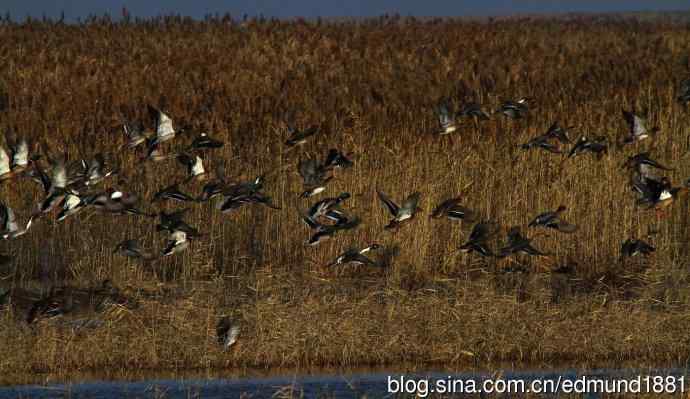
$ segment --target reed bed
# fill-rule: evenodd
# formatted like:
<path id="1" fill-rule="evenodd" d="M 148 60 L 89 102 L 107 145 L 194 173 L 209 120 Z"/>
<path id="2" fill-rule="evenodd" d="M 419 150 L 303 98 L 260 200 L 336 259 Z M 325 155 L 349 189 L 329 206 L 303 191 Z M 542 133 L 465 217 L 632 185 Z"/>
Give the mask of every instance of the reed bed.
<path id="1" fill-rule="evenodd" d="M 688 203 L 682 199 L 661 219 L 635 206 L 621 162 L 638 151 L 651 151 L 655 158 L 675 168 L 668 176 L 678 185 L 690 176 L 689 113 L 675 101 L 677 83 L 689 73 L 690 30 L 678 21 L 576 16 L 567 18 L 468 21 L 391 18 L 342 23 L 215 19 L 199 22 L 177 17 L 117 22 L 99 17 L 74 25 L 45 21 L 0 24 L 0 131 L 11 129 L 78 159 L 100 152 L 123 169 L 115 181 L 148 200 L 159 189 L 184 178 L 184 168 L 173 161 L 164 164 L 140 163 L 139 154 L 121 149 L 123 120 L 146 120 L 147 103 L 164 109 L 178 124 L 206 130 L 226 143 L 203 160 L 209 169 L 222 162 L 233 182 L 267 174 L 266 191 L 283 210 L 249 206 L 225 216 L 208 204 L 195 205 L 186 220 L 205 234 L 184 253 L 145 265 L 111 253 L 117 241 L 138 237 L 147 247 L 159 250 L 165 238 L 146 219 L 85 212 L 60 224 L 42 217 L 27 235 L 0 245 L 14 260 L 2 270 L 4 287 L 44 290 L 53 285 L 92 286 L 107 278 L 140 301 L 137 309 L 109 309 L 104 328 L 76 332 L 51 324 L 27 328 L 20 311 L 9 309 L 0 315 L 1 375 L 95 369 L 155 369 L 387 364 L 399 362 L 480 363 L 498 361 L 627 361 L 684 363 L 689 356 Z M 428 214 L 441 200 L 463 194 L 463 204 L 506 227 L 526 224 L 538 213 L 566 204 L 566 218 L 580 227 L 572 236 L 547 231 L 534 244 L 554 255 L 542 260 L 518 258 L 531 272 L 501 273 L 508 260 L 487 260 L 455 252 L 472 225 L 428 218 Z M 297 198 L 302 189 L 296 162 L 308 156 L 323 157 L 330 147 L 356 154 L 353 169 L 338 171 L 326 194 L 353 193 L 346 207 L 362 218 L 363 225 L 315 248 L 304 246 L 309 233 L 294 209 L 309 202 Z M 626 130 L 620 109 L 636 109 L 661 129 L 655 140 L 628 147 L 613 147 L 601 160 L 587 155 L 571 159 L 538 151 L 522 151 L 517 145 L 545 131 L 555 120 L 586 135 L 606 135 L 613 144 Z M 472 100 L 494 110 L 504 99 L 533 96 L 537 105 L 524 120 L 511 121 L 495 115 L 489 122 L 464 124 L 456 134 L 440 137 L 433 108 L 443 96 L 457 105 Z M 382 230 L 389 217 L 375 195 L 378 188 L 398 201 L 415 190 L 421 191 L 424 213 L 395 233 Z M 383 244 L 392 256 L 386 269 L 324 267 L 345 248 L 374 242 Z M 24 220 L 42 197 L 40 188 L 26 179 L 3 184 L 0 196 Z M 243 326 L 239 343 L 224 353 L 215 341 L 215 324 L 221 314 L 234 315 Z M 651 258 L 620 262 L 620 243 L 632 236 L 648 239 L 657 249 Z M 301 127 L 318 124 L 322 131 L 302 148 L 286 149 L 286 119 Z M 549 272 L 567 263 L 575 267 L 572 276 Z M 201 187 L 190 183 L 184 189 L 197 194 Z"/>

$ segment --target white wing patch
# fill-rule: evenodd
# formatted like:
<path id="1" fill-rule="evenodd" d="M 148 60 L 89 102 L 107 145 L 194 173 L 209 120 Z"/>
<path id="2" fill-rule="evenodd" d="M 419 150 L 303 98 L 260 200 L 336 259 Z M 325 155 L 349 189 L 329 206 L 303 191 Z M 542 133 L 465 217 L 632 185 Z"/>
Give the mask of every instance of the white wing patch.
<path id="1" fill-rule="evenodd" d="M 197 155 L 194 163 L 191 169 L 191 175 L 194 177 L 201 175 L 203 175 L 205 172 L 202 159 Z"/>
<path id="2" fill-rule="evenodd" d="M 229 348 L 236 343 L 240 333 L 240 327 L 235 325 L 230 328 L 230 329 L 225 340 L 224 345 L 225 349 Z"/>
<path id="3" fill-rule="evenodd" d="M 3 175 L 8 173 L 11 171 L 10 166 L 10 160 L 8 155 L 4 148 L 0 148 L 0 175 Z"/>
<path id="4" fill-rule="evenodd" d="M 65 199 L 63 207 L 64 209 L 69 210 L 73 209 L 77 207 L 81 201 L 79 197 L 75 195 L 69 193 Z"/>
<path id="5" fill-rule="evenodd" d="M 173 123 L 171 118 L 163 112 L 159 111 L 159 114 L 157 130 L 156 134 L 160 142 L 171 138 L 175 135 L 175 131 L 173 127 Z"/>
<path id="6" fill-rule="evenodd" d="M 14 150 L 12 162 L 12 166 L 24 167 L 28 165 L 28 145 L 25 139 L 21 139 Z"/>
<path id="7" fill-rule="evenodd" d="M 645 121 L 643 119 L 636 115 L 634 115 L 633 118 L 634 121 L 633 126 L 633 135 L 639 138 L 639 139 L 646 138 L 647 136 L 647 130 L 645 125 Z"/>
<path id="8" fill-rule="evenodd" d="M 65 188 L 67 183 L 67 174 L 65 166 L 63 163 L 58 163 L 53 167 L 52 174 L 52 188 Z"/>

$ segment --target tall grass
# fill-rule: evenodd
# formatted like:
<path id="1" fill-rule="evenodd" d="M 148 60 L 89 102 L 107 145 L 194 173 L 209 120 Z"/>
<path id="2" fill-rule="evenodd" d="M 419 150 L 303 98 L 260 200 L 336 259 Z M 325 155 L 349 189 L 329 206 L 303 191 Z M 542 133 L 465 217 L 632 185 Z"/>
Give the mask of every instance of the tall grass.
<path id="1" fill-rule="evenodd" d="M 102 18 L 75 25 L 46 22 L 0 24 L 0 131 L 11 129 L 79 159 L 101 152 L 122 168 L 121 186 L 148 199 L 159 189 L 185 177 L 182 165 L 139 163 L 140 154 L 121 150 L 123 120 L 147 120 L 146 104 L 162 107 L 179 124 L 204 129 L 227 144 L 204 159 L 208 168 L 224 160 L 231 181 L 269 173 L 266 191 L 283 210 L 249 207 L 224 216 L 208 204 L 194 206 L 187 219 L 206 234 L 185 252 L 147 266 L 111 254 L 116 242 L 140 236 L 145 246 L 159 250 L 165 240 L 147 220 L 86 212 L 61 224 L 43 217 L 26 237 L 0 245 L 15 260 L 2 271 L 4 285 L 36 289 L 63 284 L 88 286 L 108 277 L 142 301 L 140 309 L 106 313 L 107 328 L 87 333 L 69 333 L 50 325 L 29 331 L 11 311 L 0 329 L 0 339 L 15 350 L 0 360 L 0 371 L 138 368 L 379 364 L 401 361 L 587 360 L 612 359 L 685 360 L 690 345 L 684 332 L 688 326 L 687 201 L 676 204 L 664 220 L 635 206 L 621 162 L 637 151 L 650 150 L 655 158 L 676 168 L 669 176 L 678 184 L 688 176 L 688 113 L 674 101 L 677 82 L 687 74 L 690 33 L 682 23 L 611 18 L 511 19 L 483 22 L 387 18 L 351 23 L 210 20 L 201 22 L 171 17 L 145 21 L 114 23 Z M 463 193 L 465 204 L 504 226 L 525 225 L 537 213 L 566 204 L 566 218 L 580 227 L 575 235 L 546 234 L 535 239 L 536 246 L 555 255 L 545 260 L 518 259 L 534 272 L 516 275 L 499 272 L 504 264 L 454 252 L 471 226 L 428 219 L 427 214 L 439 201 Z M 346 206 L 363 219 L 363 225 L 315 248 L 303 245 L 309 233 L 294 211 L 302 185 L 296 167 L 299 158 L 324 155 L 330 146 L 355 153 L 355 168 L 338 172 L 326 194 L 353 193 Z M 542 132 L 556 119 L 581 134 L 604 134 L 613 142 L 626 130 L 619 110 L 636 108 L 662 129 L 655 141 L 612 151 L 600 160 L 587 156 L 570 159 L 538 151 L 523 152 L 517 145 Z M 433 107 L 444 96 L 457 105 L 472 99 L 493 110 L 504 100 L 529 95 L 537 102 L 525 120 L 511 121 L 497 116 L 481 124 L 465 123 L 457 134 L 439 138 Z M 347 246 L 377 242 L 398 250 L 386 270 L 329 270 L 323 267 Z M 424 214 L 394 234 L 383 230 L 388 216 L 376 197 L 377 188 L 399 201 L 415 190 L 421 191 Z M 24 180 L 4 184 L 1 195 L 23 221 L 42 196 L 37 184 Z M 215 346 L 214 326 L 219 314 L 234 314 L 244 325 L 239 347 L 227 355 Z M 620 243 L 630 236 L 645 237 L 652 230 L 656 253 L 649 259 L 620 263 Z M 286 119 L 302 126 L 319 123 L 322 132 L 303 148 L 284 147 Z M 551 275 L 548 271 L 566 263 L 576 264 L 573 276 Z M 183 189 L 198 193 L 201 187 L 192 183 Z"/>

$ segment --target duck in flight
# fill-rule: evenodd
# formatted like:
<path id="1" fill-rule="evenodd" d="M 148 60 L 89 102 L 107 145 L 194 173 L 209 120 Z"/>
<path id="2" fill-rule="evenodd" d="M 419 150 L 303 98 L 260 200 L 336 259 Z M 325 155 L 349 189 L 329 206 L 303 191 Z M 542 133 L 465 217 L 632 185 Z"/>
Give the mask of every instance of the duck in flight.
<path id="1" fill-rule="evenodd" d="M 489 120 L 490 118 L 486 112 L 482 110 L 480 105 L 475 102 L 468 102 L 462 107 L 458 113 L 458 116 L 467 118 L 468 117 L 474 118 L 478 120 Z"/>
<path id="2" fill-rule="evenodd" d="M 531 245 L 531 240 L 523 236 L 520 231 L 519 227 L 515 226 L 509 230 L 506 245 L 499 250 L 499 257 L 503 258 L 518 253 L 524 253 L 533 256 L 547 256 L 549 255 L 537 249 Z"/>
<path id="3" fill-rule="evenodd" d="M 502 114 L 509 118 L 514 119 L 521 119 L 526 116 L 529 110 L 529 103 L 532 99 L 528 97 L 523 97 L 515 101 L 509 100 L 504 102 L 496 111 Z"/>
<path id="4" fill-rule="evenodd" d="M 186 223 L 183 219 L 184 216 L 191 208 L 185 208 L 183 209 L 168 213 L 164 211 L 159 212 L 159 222 L 156 226 L 156 231 L 166 231 L 171 234 L 177 231 L 181 231 L 191 238 L 196 238 L 201 236 L 198 230 Z"/>
<path id="5" fill-rule="evenodd" d="M 155 121 L 155 135 L 153 139 L 149 144 L 150 146 L 159 144 L 171 140 L 175 137 L 176 133 L 174 128 L 172 119 L 165 113 L 159 109 L 149 105 L 148 107 L 149 113 Z"/>
<path id="6" fill-rule="evenodd" d="M 6 141 L 11 150 L 9 156 L 4 148 L 0 147 L 0 181 L 8 180 L 9 179 L 20 176 L 26 171 L 30 163 L 31 162 L 38 159 L 37 157 L 29 158 L 29 147 L 28 143 L 24 137 L 18 139 L 14 139 L 14 135 L 8 133 L 6 136 Z"/>
<path id="7" fill-rule="evenodd" d="M 144 249 L 138 239 L 127 239 L 117 244 L 112 253 L 120 254 L 124 256 L 145 261 L 149 261 L 154 259 L 157 257 L 152 254 Z"/>
<path id="8" fill-rule="evenodd" d="M 628 126 L 628 131 L 623 140 L 623 144 L 629 144 L 649 138 L 654 133 L 658 132 L 658 127 L 651 128 L 651 130 L 647 128 L 645 119 L 633 112 L 622 110 L 622 114 Z"/>
<path id="9" fill-rule="evenodd" d="M 482 256 L 487 257 L 491 257 L 495 256 L 493 252 L 488 245 L 488 240 L 496 234 L 498 230 L 494 222 L 484 221 L 475 224 L 466 242 L 459 246 L 458 248 L 461 252 L 468 253 L 476 252 Z"/>
<path id="10" fill-rule="evenodd" d="M 344 192 L 337 197 L 332 197 L 321 200 L 312 205 L 307 212 L 308 217 L 313 220 L 317 220 L 322 217 L 332 221 L 337 222 L 343 217 L 343 212 L 340 206 L 343 202 L 351 197 L 350 193 Z"/>
<path id="11" fill-rule="evenodd" d="M 652 159 L 649 152 L 642 152 L 628 158 L 623 165 L 623 167 L 631 171 L 635 175 L 641 177 L 656 180 L 661 179 L 656 175 L 655 170 L 667 171 L 671 171 L 675 169 L 667 167 Z"/>
<path id="12" fill-rule="evenodd" d="M 189 245 L 186 232 L 181 230 L 174 230 L 170 234 L 165 247 L 162 251 L 162 256 L 169 256 L 174 254 L 179 253 L 187 249 Z"/>
<path id="13" fill-rule="evenodd" d="M 27 233 L 31 226 L 35 215 L 30 216 L 25 226 L 20 228 L 17 222 L 15 214 L 13 210 L 0 201 L 0 228 L 2 229 L 0 232 L 0 237 L 4 240 L 8 240 L 17 238 Z"/>
<path id="14" fill-rule="evenodd" d="M 436 111 L 440 127 L 439 132 L 440 135 L 444 135 L 452 133 L 457 130 L 457 124 L 455 120 L 455 116 L 450 108 L 450 104 L 447 100 L 443 100 L 436 108 Z"/>
<path id="15" fill-rule="evenodd" d="M 535 148 L 540 148 L 549 152 L 558 154 L 562 153 L 561 145 L 570 144 L 570 140 L 567 133 L 570 128 L 563 128 L 556 122 L 554 122 L 545 133 L 536 137 L 521 145 L 521 148 L 525 150 Z"/>
<path id="16" fill-rule="evenodd" d="M 228 213 L 237 209 L 246 204 L 260 204 L 273 209 L 282 209 L 274 204 L 271 197 L 263 193 L 263 176 L 259 176 L 255 180 L 236 184 L 225 187 L 222 192 L 223 200 L 215 206 L 223 213 Z"/>
<path id="17" fill-rule="evenodd" d="M 353 248 L 349 248 L 342 253 L 332 262 L 327 266 L 331 267 L 339 265 L 353 264 L 356 265 L 364 265 L 377 267 L 381 267 L 381 264 L 369 258 L 365 254 L 372 250 L 376 250 L 382 247 L 378 244 L 375 243 L 362 249 Z"/>
<path id="18" fill-rule="evenodd" d="M 569 158 L 588 152 L 595 154 L 597 158 L 601 158 L 603 154 L 608 154 L 608 147 L 606 143 L 606 137 L 602 136 L 598 136 L 591 138 L 591 139 L 585 136 L 581 136 L 578 140 L 574 145 L 568 155 L 568 159 Z"/>
<path id="19" fill-rule="evenodd" d="M 647 256 L 653 253 L 656 249 L 656 248 L 644 241 L 639 239 L 630 238 L 622 243 L 621 248 L 621 258 L 625 258 L 632 257 L 639 255 Z"/>
<path id="20" fill-rule="evenodd" d="M 134 148 L 138 146 L 147 142 L 147 137 L 143 134 L 143 129 L 140 124 L 124 123 L 123 126 L 123 131 L 125 135 L 127 141 L 125 145 L 128 148 Z"/>
<path id="21" fill-rule="evenodd" d="M 565 233 L 572 233 L 577 230 L 577 226 L 569 223 L 562 219 L 561 214 L 566 210 L 565 206 L 561 205 L 554 211 L 549 211 L 542 213 L 537 216 L 529 223 L 528 227 L 535 227 L 540 226 L 553 229 Z"/>
<path id="22" fill-rule="evenodd" d="M 162 189 L 155 193 L 151 201 L 153 203 L 168 199 L 183 202 L 196 202 L 197 200 L 184 192 L 180 191 L 179 187 L 179 183 L 175 183 Z"/>
<path id="23" fill-rule="evenodd" d="M 319 132 L 318 126 L 312 126 L 303 130 L 299 130 L 292 126 L 288 125 L 288 134 L 289 136 L 285 143 L 289 147 L 293 147 L 298 145 L 302 145 L 306 143 L 308 138 L 313 136 Z"/>
<path id="24" fill-rule="evenodd" d="M 223 349 L 225 351 L 229 350 L 237 341 L 239 337 L 241 330 L 239 324 L 227 316 L 223 316 L 218 322 L 216 326 L 216 334 L 218 343 Z"/>
<path id="25" fill-rule="evenodd" d="M 328 152 L 324 162 L 323 167 L 326 170 L 331 170 L 336 168 L 340 168 L 344 169 L 349 168 L 354 164 L 352 160 L 346 155 L 337 149 L 332 148 Z"/>
<path id="26" fill-rule="evenodd" d="M 443 217 L 445 217 L 451 220 L 461 220 L 469 222 L 473 222 L 477 216 L 476 212 L 468 208 L 461 205 L 461 198 L 459 195 L 458 197 L 447 199 L 437 206 L 433 211 L 430 217 L 436 219 Z"/>
<path id="27" fill-rule="evenodd" d="M 189 151 L 197 151 L 211 149 L 216 149 L 221 148 L 225 145 L 222 141 L 214 139 L 206 132 L 202 132 L 194 139 L 188 148 Z"/>
<path id="28" fill-rule="evenodd" d="M 188 181 L 193 180 L 200 180 L 206 177 L 206 171 L 204 167 L 202 158 L 198 155 L 191 155 L 183 153 L 177 156 L 178 161 L 182 164 L 186 166 L 187 169 Z"/>
<path id="29" fill-rule="evenodd" d="M 384 227 L 387 229 L 397 229 L 404 223 L 413 219 L 417 211 L 419 210 L 418 205 L 421 195 L 419 192 L 415 192 L 409 195 L 403 202 L 401 206 L 399 206 L 389 198 L 386 194 L 381 191 L 377 190 L 378 197 L 392 216 L 394 218 Z"/>
<path id="30" fill-rule="evenodd" d="M 305 213 L 298 210 L 302 219 L 313 232 L 306 244 L 310 246 L 315 246 L 323 242 L 332 238 L 337 232 L 356 228 L 360 223 L 360 219 L 356 217 L 342 216 L 335 224 L 325 224 L 311 218 Z"/>
<path id="31" fill-rule="evenodd" d="M 301 160 L 298 165 L 298 171 L 303 180 L 304 191 L 300 195 L 301 198 L 307 198 L 322 193 L 326 188 L 326 184 L 334 177 L 327 174 L 327 169 L 315 159 L 307 159 L 305 160 Z"/>

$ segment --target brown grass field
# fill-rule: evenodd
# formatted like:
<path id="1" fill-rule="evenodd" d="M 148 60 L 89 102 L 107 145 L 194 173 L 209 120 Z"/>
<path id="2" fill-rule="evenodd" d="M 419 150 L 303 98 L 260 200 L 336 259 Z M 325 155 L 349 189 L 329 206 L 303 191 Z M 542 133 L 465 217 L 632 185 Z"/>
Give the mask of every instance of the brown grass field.
<path id="1" fill-rule="evenodd" d="M 690 177 L 690 113 L 675 101 L 679 82 L 690 73 L 690 32 L 685 23 L 600 17 L 466 21 L 384 18 L 358 23 L 250 21 L 242 25 L 218 19 L 201 22 L 171 17 L 116 23 L 101 18 L 74 25 L 38 21 L 0 24 L 0 131 L 15 130 L 33 142 L 45 142 L 75 160 L 101 152 L 123 172 L 107 182 L 150 199 L 158 189 L 185 178 L 185 168 L 176 162 L 138 162 L 143 154 L 123 149 L 122 122 L 141 119 L 151 129 L 146 104 L 162 108 L 179 124 L 207 130 L 226 145 L 204 157 L 208 169 L 224 161 L 230 181 L 240 181 L 267 174 L 266 190 L 281 210 L 252 205 L 224 215 L 208 203 L 194 205 L 186 220 L 205 234 L 184 252 L 146 265 L 112 253 L 115 245 L 126 238 L 140 238 L 145 247 L 159 251 L 166 237 L 154 229 L 151 219 L 86 211 L 58 224 L 53 215 L 39 218 L 26 236 L 0 243 L 0 251 L 13 259 L 0 269 L 0 287 L 41 294 L 53 286 L 94 287 L 107 278 L 139 304 L 134 308 L 114 306 L 97 315 L 106 325 L 77 331 L 49 321 L 26 326 L 25 309 L 13 305 L 0 312 L 0 382 L 20 381 L 27 373 L 66 373 L 91 370 L 202 369 L 384 365 L 403 362 L 483 366 L 499 362 L 573 364 L 626 361 L 642 364 L 684 364 L 690 355 L 690 283 L 687 196 L 673 204 L 662 217 L 636 206 L 622 162 L 639 151 L 651 151 L 654 158 L 676 169 L 667 174 L 677 186 Z M 302 186 L 296 163 L 307 156 L 323 157 L 330 147 L 354 153 L 355 167 L 337 171 L 325 194 L 353 193 L 345 207 L 364 220 L 362 225 L 314 248 L 304 245 L 310 233 L 295 210 L 316 201 L 298 199 Z M 554 255 L 547 258 L 485 259 L 455 251 L 468 235 L 472 224 L 428 218 L 432 209 L 444 199 L 462 194 L 464 204 L 502 225 L 501 240 L 510 226 L 520 225 L 537 247 Z M 654 139 L 621 148 L 615 145 L 600 159 L 587 155 L 571 158 L 517 147 L 558 121 L 583 135 L 605 134 L 613 144 L 627 129 L 620 110 L 634 108 L 661 129 Z M 498 115 L 483 123 L 466 122 L 452 135 L 439 136 L 434 106 L 445 96 L 457 106 L 473 99 L 489 110 L 520 96 L 534 97 L 536 104 L 524 120 L 511 120 Z M 391 256 L 386 268 L 324 267 L 346 247 L 379 242 Z M 421 214 L 394 233 L 383 229 L 390 217 L 375 195 L 378 188 L 398 201 L 415 190 L 422 192 Z M 4 182 L 0 198 L 14 209 L 20 222 L 27 219 L 43 196 L 41 188 L 27 178 Z M 536 214 L 566 204 L 565 218 L 580 227 L 573 235 L 525 227 Z M 215 340 L 215 324 L 222 314 L 234 316 L 242 327 L 238 344 L 225 353 Z M 322 129 L 305 147 L 286 149 L 286 118 L 302 128 L 317 123 Z M 650 257 L 620 261 L 620 244 L 629 237 L 645 238 L 657 248 Z M 517 263 L 527 266 L 527 273 L 506 273 L 501 270 Z M 574 266 L 571 275 L 550 272 L 566 264 Z M 183 189 L 198 195 L 201 185 L 190 182 Z M 183 146 L 192 136 L 181 136 L 171 146 Z M 144 202 L 148 212 L 163 209 Z M 164 210 L 181 207 L 167 201 Z"/>

